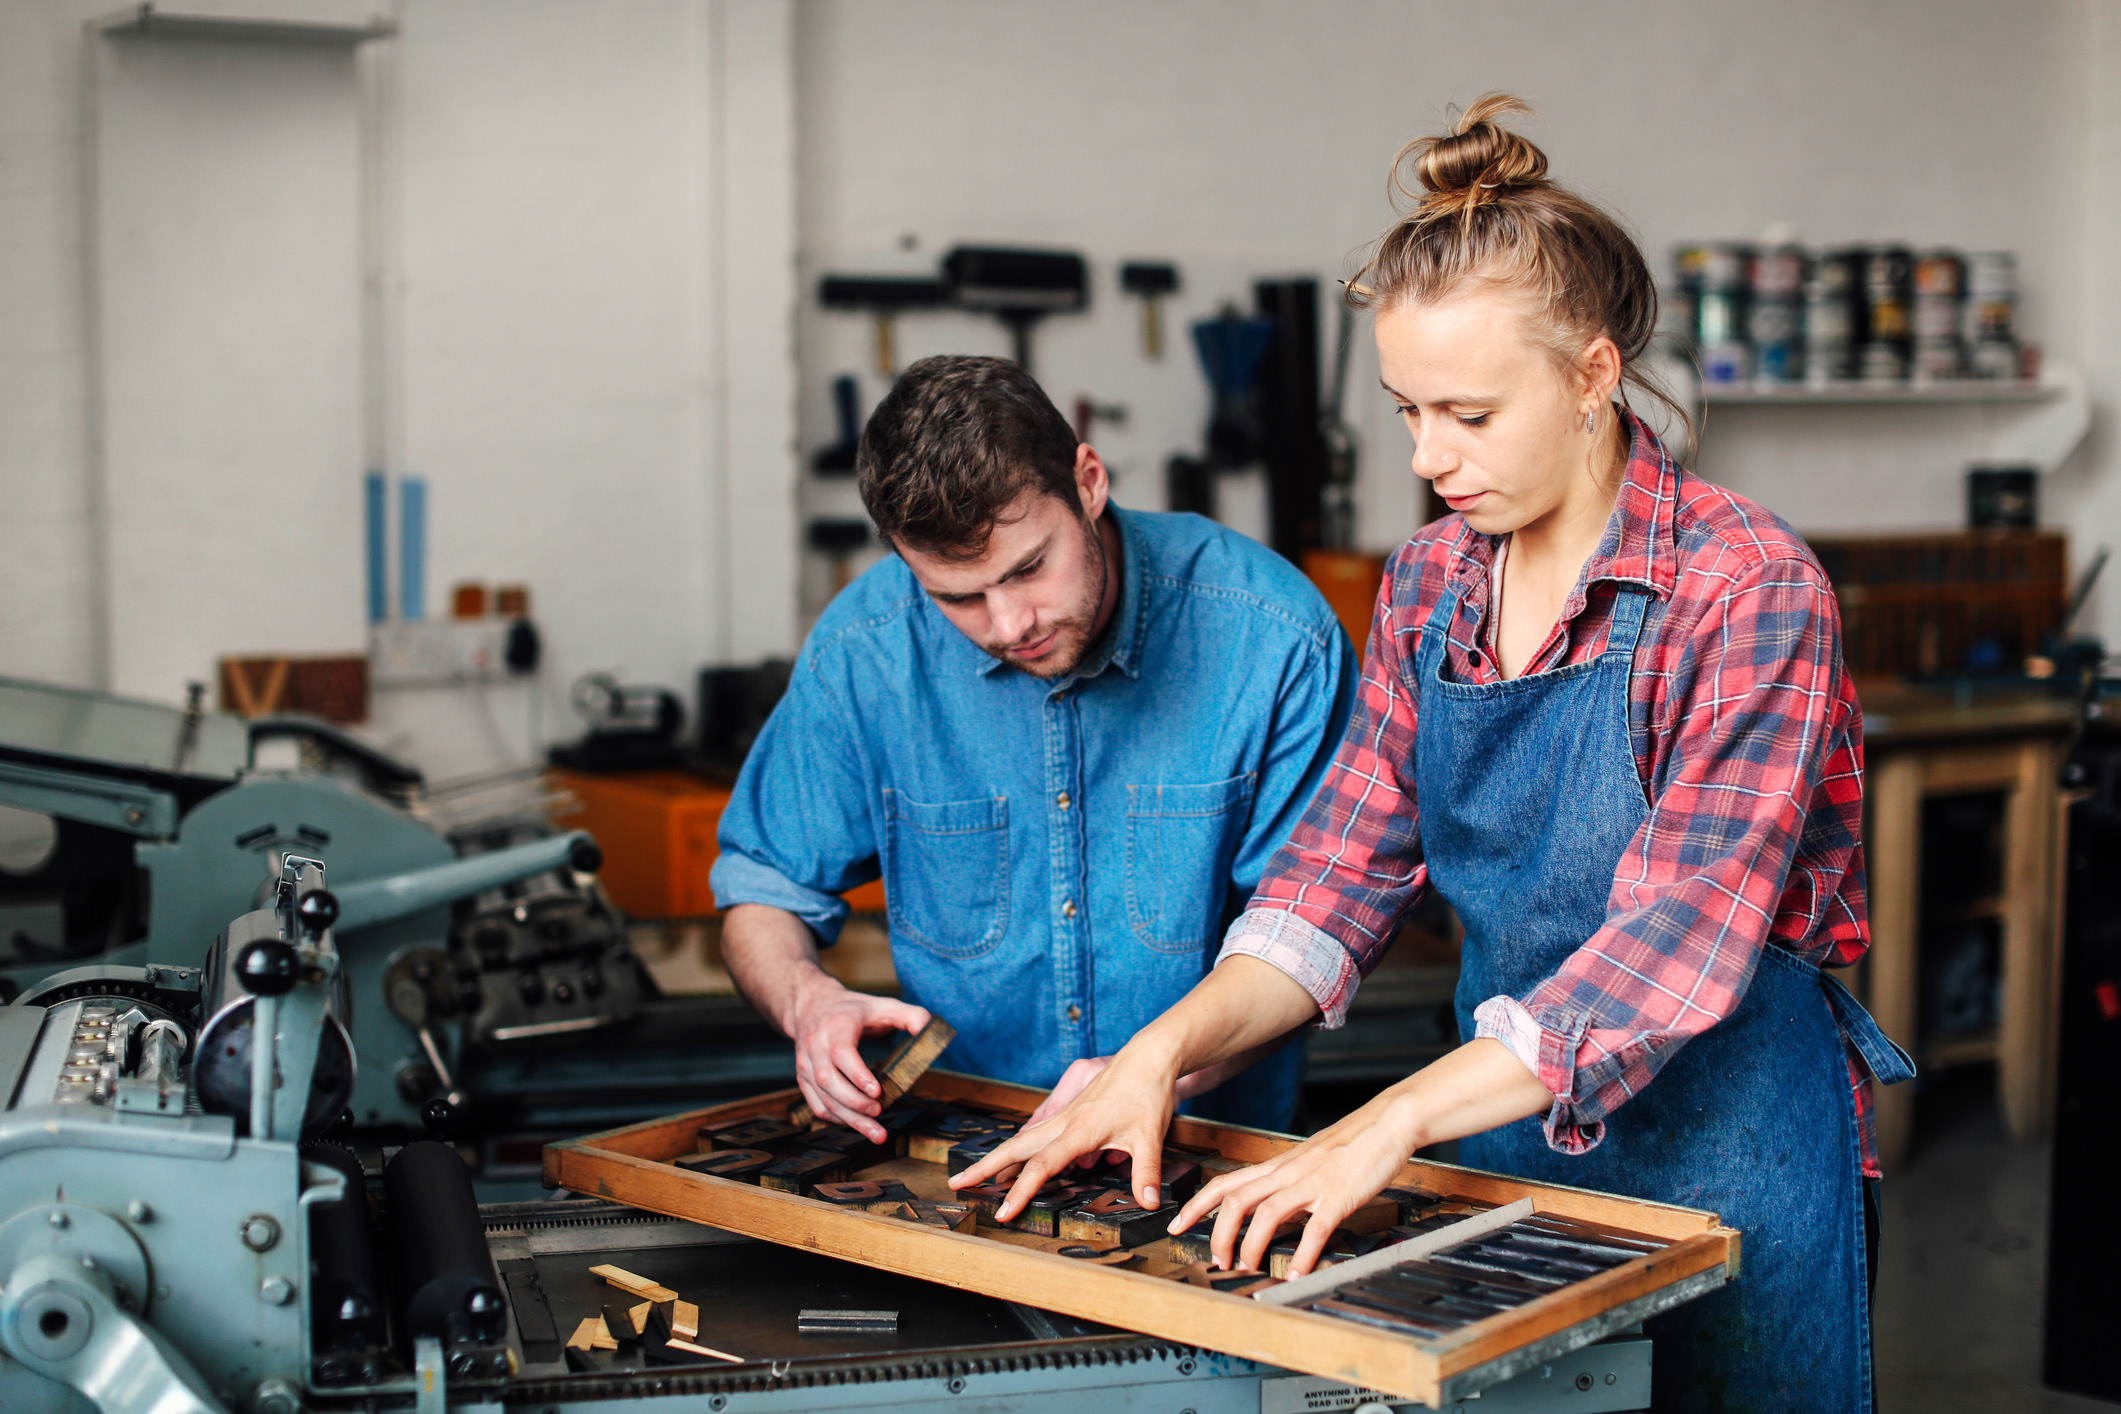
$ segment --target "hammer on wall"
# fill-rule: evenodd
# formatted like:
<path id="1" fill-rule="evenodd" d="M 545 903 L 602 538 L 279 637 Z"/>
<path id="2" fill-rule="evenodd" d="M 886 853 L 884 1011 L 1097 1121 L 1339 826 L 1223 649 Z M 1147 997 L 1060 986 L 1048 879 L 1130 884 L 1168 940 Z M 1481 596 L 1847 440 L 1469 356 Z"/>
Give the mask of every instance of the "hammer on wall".
<path id="1" fill-rule="evenodd" d="M 995 313 L 1012 332 L 1014 360 L 1027 371 L 1031 370 L 1030 335 L 1034 322 L 1050 313 L 1080 311 L 1088 306 L 1088 292 L 1085 263 L 1079 253 L 961 246 L 952 250 L 943 262 L 944 274 L 959 308 Z"/>

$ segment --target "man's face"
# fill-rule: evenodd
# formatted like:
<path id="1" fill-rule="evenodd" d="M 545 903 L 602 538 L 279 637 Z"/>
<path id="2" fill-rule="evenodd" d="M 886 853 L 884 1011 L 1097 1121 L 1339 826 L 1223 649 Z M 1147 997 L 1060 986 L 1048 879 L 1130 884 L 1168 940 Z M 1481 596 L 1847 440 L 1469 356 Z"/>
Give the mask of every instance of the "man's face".
<path id="1" fill-rule="evenodd" d="M 901 545 L 900 556 L 949 622 L 990 655 L 1040 679 L 1061 678 L 1076 668 L 1108 623 L 1119 596 L 1119 572 L 1096 524 L 1106 501 L 1105 471 L 1087 445 L 1079 449 L 1077 474 L 1080 516 L 1055 496 L 1031 489 L 1007 507 L 993 528 L 982 554 L 971 560 L 950 560 Z"/>

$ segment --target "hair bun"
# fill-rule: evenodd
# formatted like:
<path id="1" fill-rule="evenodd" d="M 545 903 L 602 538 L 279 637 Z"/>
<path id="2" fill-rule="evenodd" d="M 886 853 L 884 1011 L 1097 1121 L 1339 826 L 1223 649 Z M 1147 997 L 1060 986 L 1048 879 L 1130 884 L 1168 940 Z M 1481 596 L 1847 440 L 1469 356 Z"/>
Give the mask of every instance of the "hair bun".
<path id="1" fill-rule="evenodd" d="M 1520 99 L 1507 94 L 1485 93 L 1460 115 L 1450 134 L 1419 138 L 1404 147 L 1393 167 L 1393 186 L 1402 194 L 1417 201 L 1424 218 L 1469 209 L 1495 199 L 1503 189 L 1542 184 L 1548 167 L 1544 152 L 1524 137 L 1498 125 L 1494 120 L 1509 113 L 1533 114 L 1533 110 Z M 1423 193 L 1418 194 L 1406 187 L 1399 174 L 1410 156 Z"/>

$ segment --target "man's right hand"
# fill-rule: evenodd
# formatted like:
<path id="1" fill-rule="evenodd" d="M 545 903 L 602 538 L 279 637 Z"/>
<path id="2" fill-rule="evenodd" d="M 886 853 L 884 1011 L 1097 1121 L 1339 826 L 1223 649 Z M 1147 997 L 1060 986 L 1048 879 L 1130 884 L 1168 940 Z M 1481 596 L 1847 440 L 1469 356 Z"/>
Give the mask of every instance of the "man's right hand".
<path id="1" fill-rule="evenodd" d="M 786 1018 L 786 1027 L 796 1046 L 797 1080 L 806 1101 L 821 1120 L 848 1125 L 874 1142 L 884 1142 L 889 1136 L 875 1118 L 881 1111 L 880 1086 L 856 1049 L 863 1038 L 893 1030 L 916 1033 L 931 1020 L 927 1010 L 896 999 L 854 991 L 820 971 L 801 984 Z"/>

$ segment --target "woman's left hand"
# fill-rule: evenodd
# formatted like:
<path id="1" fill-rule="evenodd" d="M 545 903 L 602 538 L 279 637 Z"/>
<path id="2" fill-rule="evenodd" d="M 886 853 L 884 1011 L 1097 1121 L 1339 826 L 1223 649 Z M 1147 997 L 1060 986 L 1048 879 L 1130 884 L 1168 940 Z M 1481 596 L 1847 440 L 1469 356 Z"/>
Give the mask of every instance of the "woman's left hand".
<path id="1" fill-rule="evenodd" d="M 1211 1240 L 1215 1263 L 1258 1269 L 1278 1228 L 1300 1214 L 1310 1214 L 1289 1274 L 1309 1274 L 1336 1227 L 1392 1180 L 1418 1147 L 1476 1133 L 1545 1111 L 1555 1098 L 1499 1041 L 1477 1038 L 1379 1094 L 1367 1104 L 1302 1143 L 1258 1165 L 1217 1176 L 1180 1210 L 1171 1230 L 1184 1231 L 1220 1204 Z M 1236 1239 L 1250 1220 L 1240 1250 Z"/>
<path id="2" fill-rule="evenodd" d="M 1219 1205 L 1212 1236 L 1214 1262 L 1223 1267 L 1262 1268 L 1275 1233 L 1283 1224 L 1304 1213 L 1311 1214 L 1290 1269 L 1291 1277 L 1311 1271 L 1336 1227 L 1390 1182 L 1417 1147 L 1412 1116 L 1395 1087 L 1301 1144 L 1260 1164 L 1220 1175 L 1209 1182 L 1180 1210 L 1171 1230 L 1184 1231 Z M 1240 1251 L 1237 1234 L 1245 1232 Z"/>

